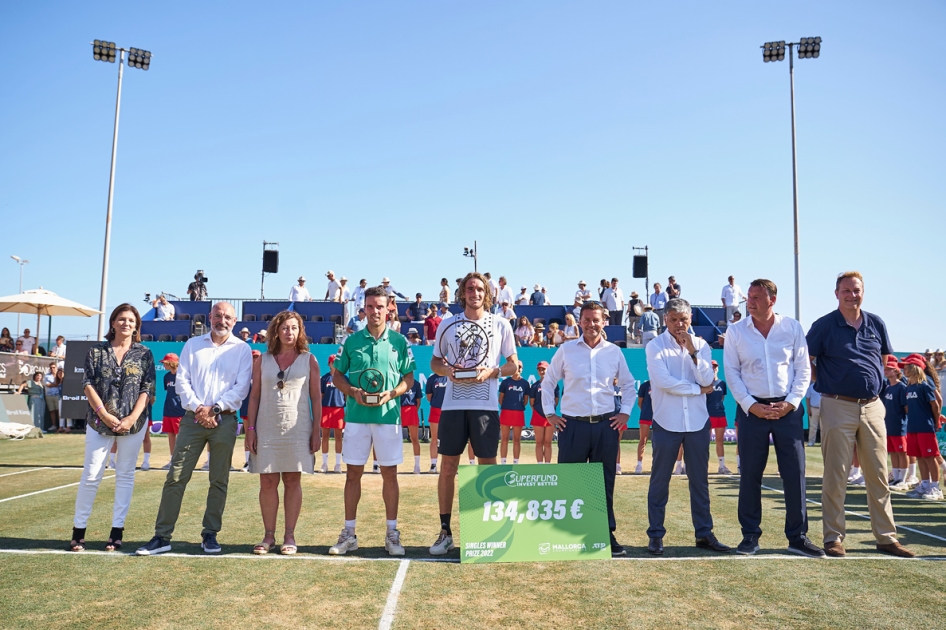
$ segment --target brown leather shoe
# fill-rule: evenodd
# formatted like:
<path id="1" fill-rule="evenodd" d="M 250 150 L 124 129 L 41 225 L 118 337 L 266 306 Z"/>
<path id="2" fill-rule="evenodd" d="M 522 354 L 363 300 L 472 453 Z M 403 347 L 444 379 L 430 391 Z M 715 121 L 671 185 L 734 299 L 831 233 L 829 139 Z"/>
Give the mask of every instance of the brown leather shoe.
<path id="1" fill-rule="evenodd" d="M 877 550 L 890 555 L 905 558 L 914 558 L 916 554 L 900 544 L 900 543 L 896 541 L 889 544 L 877 544 Z"/>
<path id="2" fill-rule="evenodd" d="M 831 542 L 825 542 L 824 549 L 826 555 L 831 557 L 842 558 L 846 556 L 846 552 L 840 541 L 833 541 Z"/>

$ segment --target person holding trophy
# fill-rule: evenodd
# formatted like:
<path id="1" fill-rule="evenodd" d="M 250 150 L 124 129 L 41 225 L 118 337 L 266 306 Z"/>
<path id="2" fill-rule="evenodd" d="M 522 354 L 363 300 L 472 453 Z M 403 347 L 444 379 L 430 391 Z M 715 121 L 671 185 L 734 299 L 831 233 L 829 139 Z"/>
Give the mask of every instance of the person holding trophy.
<path id="1" fill-rule="evenodd" d="M 346 396 L 345 415 L 345 435 L 342 458 L 347 467 L 347 474 L 344 495 L 345 524 L 336 544 L 329 549 L 329 555 L 343 555 L 358 548 L 356 532 L 356 514 L 361 492 L 361 479 L 373 446 L 383 480 L 382 490 L 387 522 L 385 548 L 391 556 L 404 556 L 397 524 L 399 493 L 396 468 L 403 460 L 400 396 L 413 387 L 416 365 L 405 338 L 384 326 L 389 304 L 384 287 L 372 287 L 365 290 L 365 308 L 368 323 L 366 328 L 350 335 L 345 341 L 340 355 L 333 363 L 333 384 Z"/>
<path id="2" fill-rule="evenodd" d="M 514 375 L 518 369 L 514 332 L 509 322 L 500 316 L 491 314 L 492 301 L 487 277 L 474 271 L 466 275 L 460 283 L 459 303 L 465 309 L 438 327 L 430 368 L 435 374 L 448 377 L 439 423 L 441 467 L 438 484 L 440 534 L 429 552 L 433 555 L 444 555 L 454 548 L 450 521 L 455 491 L 455 481 L 460 459 L 469 441 L 480 464 L 495 464 L 500 433 L 498 406 L 498 378 Z M 500 367 L 500 357 L 505 357 L 505 363 Z"/>

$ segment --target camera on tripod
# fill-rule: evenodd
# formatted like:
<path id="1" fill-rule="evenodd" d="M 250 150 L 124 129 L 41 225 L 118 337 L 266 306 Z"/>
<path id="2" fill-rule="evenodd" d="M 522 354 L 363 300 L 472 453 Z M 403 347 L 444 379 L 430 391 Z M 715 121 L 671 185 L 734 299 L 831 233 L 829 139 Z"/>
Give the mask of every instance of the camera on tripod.
<path id="1" fill-rule="evenodd" d="M 209 282 L 209 280 L 204 274 L 204 270 L 198 270 L 194 277 L 196 282 L 205 283 Z"/>

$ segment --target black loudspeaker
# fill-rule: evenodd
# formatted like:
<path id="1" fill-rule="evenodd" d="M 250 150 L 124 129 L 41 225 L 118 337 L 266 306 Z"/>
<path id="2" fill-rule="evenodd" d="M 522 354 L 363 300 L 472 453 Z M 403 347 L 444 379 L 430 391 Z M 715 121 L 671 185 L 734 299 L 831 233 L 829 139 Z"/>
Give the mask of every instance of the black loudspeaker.
<path id="1" fill-rule="evenodd" d="M 646 278 L 648 274 L 647 263 L 647 257 L 642 255 L 635 255 L 633 258 L 633 278 Z"/>
<path id="2" fill-rule="evenodd" d="M 278 250 L 264 250 L 263 255 L 263 273 L 278 273 L 279 258 L 279 254 Z"/>

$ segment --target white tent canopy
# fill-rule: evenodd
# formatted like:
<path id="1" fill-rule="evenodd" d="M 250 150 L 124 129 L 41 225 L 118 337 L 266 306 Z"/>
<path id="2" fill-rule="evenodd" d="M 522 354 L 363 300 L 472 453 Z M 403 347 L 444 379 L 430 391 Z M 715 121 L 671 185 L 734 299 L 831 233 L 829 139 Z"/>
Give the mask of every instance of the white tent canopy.
<path id="1" fill-rule="evenodd" d="M 40 317 L 44 315 L 49 316 L 76 316 L 91 317 L 101 312 L 95 309 L 64 298 L 50 291 L 41 288 L 26 291 L 20 294 L 0 298 L 0 312 L 31 314 L 35 313 L 37 317 L 36 337 L 39 338 L 40 328 Z"/>

